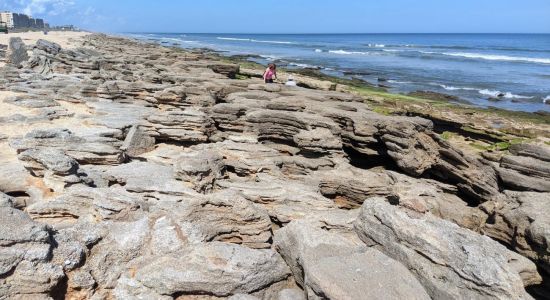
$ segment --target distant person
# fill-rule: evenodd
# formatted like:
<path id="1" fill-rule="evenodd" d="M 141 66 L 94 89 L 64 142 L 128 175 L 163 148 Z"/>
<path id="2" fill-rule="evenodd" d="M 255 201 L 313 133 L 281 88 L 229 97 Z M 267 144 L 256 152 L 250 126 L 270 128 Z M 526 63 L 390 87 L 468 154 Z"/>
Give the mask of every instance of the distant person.
<path id="1" fill-rule="evenodd" d="M 265 83 L 274 83 L 274 79 L 277 79 L 276 66 L 275 64 L 271 63 L 270 63 L 267 68 L 263 75 L 263 76 Z"/>
<path id="2" fill-rule="evenodd" d="M 297 86 L 297 83 L 295 81 L 293 76 L 291 75 L 289 75 L 286 83 L 284 84 L 287 86 Z"/>

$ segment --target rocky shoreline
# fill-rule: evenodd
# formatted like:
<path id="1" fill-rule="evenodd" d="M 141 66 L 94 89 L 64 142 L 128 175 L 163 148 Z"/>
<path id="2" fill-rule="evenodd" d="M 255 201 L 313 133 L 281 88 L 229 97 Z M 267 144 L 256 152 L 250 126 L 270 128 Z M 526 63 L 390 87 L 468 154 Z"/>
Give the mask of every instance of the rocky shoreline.
<path id="1" fill-rule="evenodd" d="M 550 292 L 550 152 L 548 122 L 490 112 L 470 113 L 465 109 L 442 109 L 434 102 L 410 101 L 305 76 L 297 78 L 310 88 L 265 85 L 254 75 L 257 71 L 204 52 L 188 51 L 93 33 L 78 39 L 78 46 L 68 49 L 42 39 L 30 47 L 13 38 L 5 54 L 7 64 L 0 71 L 0 299 L 489 299 L 547 299 Z M 502 147 L 474 151 L 469 142 L 508 143 Z"/>

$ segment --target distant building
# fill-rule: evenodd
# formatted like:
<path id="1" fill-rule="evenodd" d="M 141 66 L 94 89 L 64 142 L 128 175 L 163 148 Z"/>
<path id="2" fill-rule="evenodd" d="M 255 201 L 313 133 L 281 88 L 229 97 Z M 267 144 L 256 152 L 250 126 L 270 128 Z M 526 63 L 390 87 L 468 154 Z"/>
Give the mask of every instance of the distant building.
<path id="1" fill-rule="evenodd" d="M 42 19 L 35 19 L 35 28 L 37 28 L 41 29 L 46 28 L 45 25 L 44 20 Z"/>
<path id="2" fill-rule="evenodd" d="M 72 31 L 79 30 L 73 25 L 62 25 L 60 26 L 56 26 L 51 29 L 57 30 L 66 31 Z"/>
<path id="3" fill-rule="evenodd" d="M 10 12 L 4 11 L 6 12 L 0 12 L 0 22 L 5 23 L 9 29 L 26 28 L 41 29 L 45 28 L 45 24 L 43 19 L 36 19 L 24 14 Z"/>
<path id="4" fill-rule="evenodd" d="M 14 20 L 13 13 L 9 12 L 0 12 L 0 22 L 5 23 L 9 30 L 14 28 Z"/>

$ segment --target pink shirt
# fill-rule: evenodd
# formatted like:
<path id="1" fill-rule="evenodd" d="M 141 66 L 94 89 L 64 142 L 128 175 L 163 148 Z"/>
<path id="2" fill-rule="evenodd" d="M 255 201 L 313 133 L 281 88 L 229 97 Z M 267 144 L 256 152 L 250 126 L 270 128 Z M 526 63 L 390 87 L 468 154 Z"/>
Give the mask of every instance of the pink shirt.
<path id="1" fill-rule="evenodd" d="M 264 75 L 264 79 L 273 79 L 273 77 L 276 73 L 275 71 L 269 68 L 268 68 L 265 73 Z"/>

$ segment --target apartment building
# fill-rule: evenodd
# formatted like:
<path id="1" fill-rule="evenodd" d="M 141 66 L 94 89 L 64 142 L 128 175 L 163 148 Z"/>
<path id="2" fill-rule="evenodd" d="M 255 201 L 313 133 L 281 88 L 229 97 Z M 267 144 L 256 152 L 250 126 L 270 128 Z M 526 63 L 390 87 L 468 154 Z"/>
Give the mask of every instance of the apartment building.
<path id="1" fill-rule="evenodd" d="M 7 12 L 0 12 L 0 22 L 5 23 L 6 25 L 9 29 L 13 29 L 14 27 L 14 20 L 13 13 L 9 12 L 5 11 Z"/>

